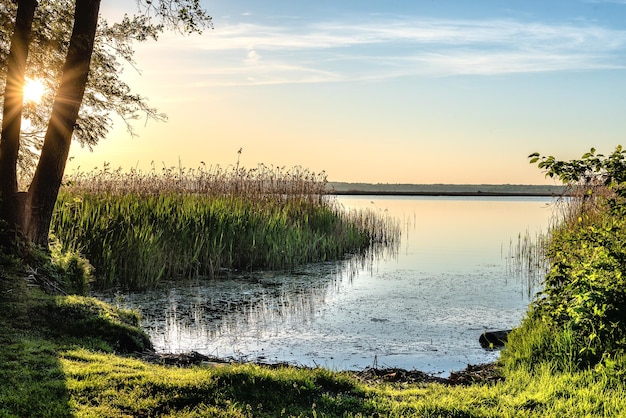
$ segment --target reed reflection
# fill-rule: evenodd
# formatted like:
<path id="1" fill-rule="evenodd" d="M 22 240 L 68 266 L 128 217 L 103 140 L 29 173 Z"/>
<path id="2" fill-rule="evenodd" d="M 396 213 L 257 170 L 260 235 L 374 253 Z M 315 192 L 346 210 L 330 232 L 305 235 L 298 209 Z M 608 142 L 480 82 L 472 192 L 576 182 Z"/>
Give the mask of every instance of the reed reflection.
<path id="1" fill-rule="evenodd" d="M 351 257 L 345 261 L 312 264 L 291 272 L 261 272 L 245 274 L 230 274 L 211 280 L 201 280 L 185 283 L 165 283 L 163 287 L 139 293 L 119 294 L 114 297 L 105 295 L 101 297 L 119 305 L 136 309 L 142 313 L 144 327 L 150 335 L 157 350 L 175 353 L 179 352 L 196 351 L 223 357 L 231 357 L 242 360 L 255 355 L 262 357 L 255 349 L 255 343 L 282 334 L 291 329 L 305 327 L 310 324 L 328 301 L 341 293 L 341 288 L 355 277 L 357 270 L 366 268 L 376 256 L 369 252 L 358 257 Z"/>

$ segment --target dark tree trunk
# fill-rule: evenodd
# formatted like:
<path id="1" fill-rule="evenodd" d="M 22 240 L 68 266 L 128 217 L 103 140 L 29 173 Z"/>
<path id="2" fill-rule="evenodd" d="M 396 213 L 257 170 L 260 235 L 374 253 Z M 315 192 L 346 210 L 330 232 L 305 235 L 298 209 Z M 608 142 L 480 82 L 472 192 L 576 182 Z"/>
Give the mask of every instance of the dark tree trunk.
<path id="1" fill-rule="evenodd" d="M 72 136 L 82 101 L 88 76 L 98 19 L 100 0 L 78 0 L 75 7 L 74 26 L 64 67 L 61 83 L 56 95 L 41 154 L 28 194 L 27 213 L 22 229 L 31 241 L 38 245 L 47 246 L 49 229 L 53 212 L 69 152 Z"/>
<path id="2" fill-rule="evenodd" d="M 37 0 L 19 0 L 17 10 L 14 31 L 11 39 L 10 50 L 7 59 L 7 70 L 4 97 L 2 128 L 0 140 L 0 218 L 7 222 L 7 226 L 11 229 L 22 223 L 24 211 L 24 196 L 18 195 L 17 174 L 17 164 L 19 151 L 23 104 L 23 89 L 26 65 L 31 37 L 32 27 Z M 8 247 L 13 245 L 10 233 L 0 238 L 2 246 Z"/>

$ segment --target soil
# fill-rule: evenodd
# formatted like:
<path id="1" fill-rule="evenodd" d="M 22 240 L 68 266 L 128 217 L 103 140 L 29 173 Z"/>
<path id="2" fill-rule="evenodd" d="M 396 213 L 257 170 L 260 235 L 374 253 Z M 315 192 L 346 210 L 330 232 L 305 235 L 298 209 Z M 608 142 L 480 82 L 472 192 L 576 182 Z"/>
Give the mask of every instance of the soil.
<path id="1" fill-rule="evenodd" d="M 456 372 L 452 372 L 448 378 L 437 377 L 417 370 L 407 370 L 396 368 L 369 368 L 359 371 L 347 371 L 361 381 L 370 384 L 390 383 L 399 384 L 418 384 L 437 383 L 449 385 L 469 385 L 479 383 L 496 382 L 504 379 L 495 363 L 475 365 L 468 365 L 466 369 Z M 213 367 L 218 367 L 230 364 L 241 364 L 242 362 L 229 358 L 225 359 L 208 356 L 195 352 L 175 354 L 150 351 L 139 354 L 144 361 L 160 364 L 179 367 L 186 367 L 194 365 L 201 365 Z M 254 363 L 267 367 L 286 367 L 292 365 L 285 363 Z"/>

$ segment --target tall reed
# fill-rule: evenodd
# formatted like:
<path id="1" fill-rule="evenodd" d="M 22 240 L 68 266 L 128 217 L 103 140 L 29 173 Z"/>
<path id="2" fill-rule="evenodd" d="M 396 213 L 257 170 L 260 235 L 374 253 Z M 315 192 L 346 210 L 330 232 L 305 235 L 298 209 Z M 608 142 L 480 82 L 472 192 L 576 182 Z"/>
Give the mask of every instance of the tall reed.
<path id="1" fill-rule="evenodd" d="M 149 172 L 112 170 L 108 166 L 90 173 L 76 173 L 68 179 L 59 196 L 52 226 L 53 231 L 65 249 L 82 252 L 95 267 L 99 287 L 120 284 L 130 287 L 154 286 L 161 278 L 207 276 L 217 275 L 222 269 L 282 269 L 309 262 L 337 259 L 351 252 L 358 252 L 375 243 L 386 244 L 398 239 L 391 224 L 366 213 L 346 213 L 326 194 L 326 176 L 298 167 L 288 170 L 263 166 L 250 170 L 237 167 L 226 169 L 201 167 L 195 170 L 166 168 Z"/>
<path id="2" fill-rule="evenodd" d="M 146 172 L 136 169 L 125 172 L 120 168 L 114 169 L 106 162 L 102 168 L 97 167 L 87 172 L 78 170 L 66 178 L 66 183 L 74 190 L 104 193 L 136 193 L 140 195 L 158 195 L 169 192 L 178 193 L 191 193 L 214 196 L 243 196 L 257 199 L 279 195 L 283 198 L 296 197 L 311 199 L 318 199 L 326 194 L 327 178 L 325 172 L 317 173 L 298 166 L 289 168 L 259 164 L 256 168 L 250 169 L 238 165 L 224 168 L 220 166 L 206 166 L 203 162 L 198 168 L 187 168 L 181 165 L 177 167 L 163 165 L 159 170 L 153 162 L 151 171 Z"/>
<path id="3" fill-rule="evenodd" d="M 549 269 L 549 263 L 546 255 L 547 235 L 543 233 L 537 233 L 533 236 L 527 230 L 525 234 L 519 234 L 516 240 L 511 239 L 509 246 L 509 255 L 507 258 L 507 269 L 509 273 L 525 281 L 527 297 L 532 297 L 537 289 L 541 284 Z"/>

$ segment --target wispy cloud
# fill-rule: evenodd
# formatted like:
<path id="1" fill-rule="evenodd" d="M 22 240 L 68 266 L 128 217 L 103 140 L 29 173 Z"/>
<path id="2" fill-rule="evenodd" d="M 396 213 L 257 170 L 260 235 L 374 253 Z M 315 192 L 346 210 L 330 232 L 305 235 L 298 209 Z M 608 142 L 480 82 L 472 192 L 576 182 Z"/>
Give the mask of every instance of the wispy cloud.
<path id="1" fill-rule="evenodd" d="M 607 28 L 591 24 L 551 24 L 500 19 L 488 20 L 449 20 L 400 18 L 393 20 L 363 21 L 359 23 L 334 21 L 301 23 L 297 25 L 269 25 L 245 23 L 229 25 L 216 24 L 215 30 L 201 38 L 182 43 L 177 39 L 175 45 L 178 50 L 181 46 L 205 57 L 209 63 L 204 70 L 203 83 L 214 85 L 300 83 L 379 79 L 416 75 L 447 76 L 465 74 L 487 75 L 517 73 L 617 69 L 626 68 L 626 31 Z"/>
<path id="2" fill-rule="evenodd" d="M 625 4 L 626 6 L 626 0 L 583 0 L 584 3 L 589 3 L 593 4 L 600 3 L 606 3 L 621 4 Z"/>

